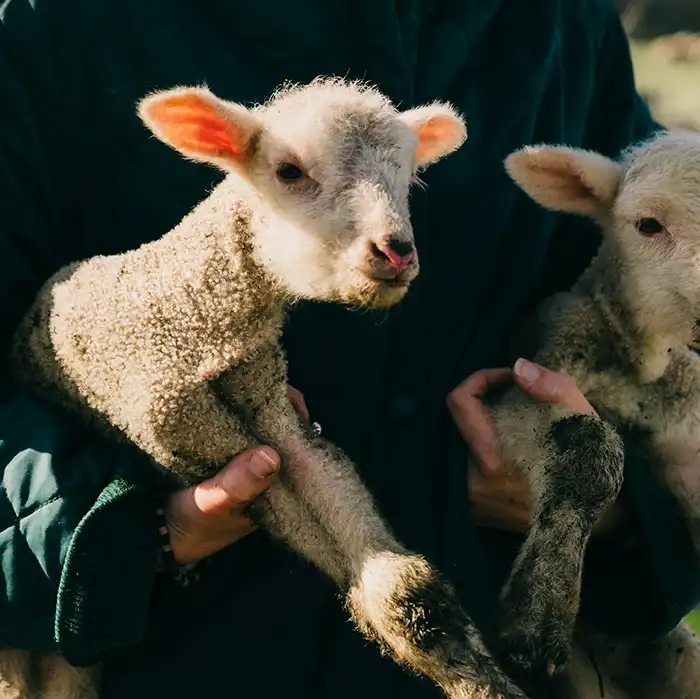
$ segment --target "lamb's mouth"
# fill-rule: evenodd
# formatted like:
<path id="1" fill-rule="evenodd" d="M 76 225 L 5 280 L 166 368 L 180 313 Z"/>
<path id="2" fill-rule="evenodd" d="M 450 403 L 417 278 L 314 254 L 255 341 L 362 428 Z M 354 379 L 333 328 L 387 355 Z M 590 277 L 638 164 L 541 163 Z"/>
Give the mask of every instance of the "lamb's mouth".
<path id="1" fill-rule="evenodd" d="M 390 274 L 375 270 L 368 270 L 359 268 L 358 271 L 366 280 L 373 284 L 390 288 L 397 288 L 408 287 L 412 282 L 415 276 L 411 271 L 407 270 L 398 274 Z"/>
<path id="2" fill-rule="evenodd" d="M 368 278 L 379 285 L 386 286 L 392 288 L 402 288 L 407 287 L 411 284 L 410 280 L 397 278 L 389 279 L 373 276 Z"/>

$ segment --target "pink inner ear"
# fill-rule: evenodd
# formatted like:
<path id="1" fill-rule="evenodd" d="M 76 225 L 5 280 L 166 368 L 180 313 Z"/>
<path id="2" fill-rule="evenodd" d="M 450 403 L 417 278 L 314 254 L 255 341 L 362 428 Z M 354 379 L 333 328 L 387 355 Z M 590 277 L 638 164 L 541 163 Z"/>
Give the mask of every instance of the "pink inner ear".
<path id="1" fill-rule="evenodd" d="M 200 95 L 183 93 L 152 100 L 146 110 L 146 115 L 158 128 L 164 138 L 179 150 L 207 157 L 229 157 L 240 158 L 243 154 L 244 133 L 242 129 L 222 116 L 216 106 Z"/>
<path id="2" fill-rule="evenodd" d="M 416 131 L 419 141 L 416 152 L 417 161 L 421 161 L 443 151 L 446 143 L 453 143 L 461 138 L 461 129 L 460 125 L 456 123 L 454 119 L 446 116 L 434 116 L 419 125 Z"/>
<path id="3" fill-rule="evenodd" d="M 596 193 L 583 179 L 580 173 L 571 169 L 568 163 L 538 163 L 531 165 L 532 171 L 537 173 L 541 176 L 546 177 L 548 181 L 548 186 L 557 190 L 562 195 L 571 200 L 580 201 L 592 200 L 596 198 Z"/>

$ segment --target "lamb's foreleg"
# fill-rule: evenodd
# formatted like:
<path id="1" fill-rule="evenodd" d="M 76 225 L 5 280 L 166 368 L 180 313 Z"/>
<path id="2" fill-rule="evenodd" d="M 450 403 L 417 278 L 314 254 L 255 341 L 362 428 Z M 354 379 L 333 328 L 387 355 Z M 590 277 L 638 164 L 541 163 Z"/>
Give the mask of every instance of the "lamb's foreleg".
<path id="1" fill-rule="evenodd" d="M 533 463 L 529 479 L 533 487 L 534 509 L 532 525 L 502 592 L 499 651 L 506 667 L 525 683 L 539 682 L 559 672 L 569 659 L 574 626 L 578 611 L 585 548 L 596 520 L 616 501 L 622 482 L 624 455 L 621 439 L 613 428 L 595 416 L 578 414 L 561 417 L 560 409 L 551 408 L 551 422 L 543 429 L 542 461 Z"/>
<path id="2" fill-rule="evenodd" d="M 274 411 L 277 428 L 269 438 L 279 449 L 283 459 L 283 474 L 266 494 L 273 513 L 279 515 L 279 492 L 286 488 L 298 498 L 315 523 L 321 522 L 347 563 L 348 576 L 345 587 L 349 609 L 356 623 L 365 636 L 377 642 L 399 662 L 430 678 L 451 697 L 458 699 L 523 699 L 524 695 L 498 667 L 483 644 L 480 633 L 462 609 L 453 589 L 423 557 L 407 551 L 392 535 L 351 462 L 336 448 L 323 440 L 309 438 L 288 409 L 283 421 L 279 405 Z M 284 532 L 284 539 L 292 548 L 301 549 L 298 537 L 308 529 L 300 522 Z M 326 565 L 325 552 L 311 549 L 305 554 L 322 569 Z"/>
<path id="3" fill-rule="evenodd" d="M 347 597 L 348 608 L 362 633 L 377 642 L 397 660 L 432 679 L 452 697 L 463 699 L 525 699 L 523 695 L 497 666 L 482 643 L 480 634 L 460 607 L 455 593 L 424 558 L 405 550 L 390 531 L 352 463 L 341 450 L 325 440 L 312 437 L 300 420 L 287 395 L 285 359 L 279 347 L 266 347 L 241 370 L 228 372 L 217 381 L 220 394 L 234 403 L 242 398 L 257 440 L 277 448 L 283 459 L 280 475 L 250 511 L 257 522 L 336 580 Z"/>
<path id="4" fill-rule="evenodd" d="M 203 382 L 187 392 L 178 395 L 177 401 L 170 400 L 166 410 L 158 411 L 159 420 L 150 422 L 142 438 L 146 446 L 157 445 L 147 450 L 167 469 L 177 474 L 184 484 L 194 484 L 213 476 L 235 456 L 250 448 L 271 442 L 258 432 L 246 413 L 245 399 L 247 395 L 268 395 L 264 384 L 250 388 L 231 373 L 222 376 L 216 383 Z M 279 475 L 262 499 L 249 505 L 248 513 L 256 523 L 272 534 L 283 540 L 293 539 L 295 550 L 306 558 L 310 559 L 339 584 L 348 578 L 346 559 L 335 551 L 325 531 L 304 508 L 303 502 L 290 490 L 287 474 L 290 468 L 283 457 Z M 252 381 L 265 378 L 251 366 L 241 373 Z M 260 506 L 268 501 L 269 507 Z"/>

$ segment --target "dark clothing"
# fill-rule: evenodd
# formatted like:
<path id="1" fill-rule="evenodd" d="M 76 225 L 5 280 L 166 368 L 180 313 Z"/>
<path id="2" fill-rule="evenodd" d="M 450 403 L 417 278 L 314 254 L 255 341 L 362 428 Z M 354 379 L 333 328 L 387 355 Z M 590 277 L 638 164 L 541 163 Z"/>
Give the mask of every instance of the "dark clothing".
<path id="1" fill-rule="evenodd" d="M 206 82 L 217 95 L 237 101 L 263 101 L 283 79 L 305 82 L 319 74 L 349 75 L 376 83 L 403 108 L 435 99 L 450 99 L 468 118 L 469 141 L 460 151 L 425 172 L 428 190 L 413 192 L 412 212 L 423 271 L 404 304 L 387 314 L 356 313 L 320 304 L 303 304 L 293 312 L 287 334 L 292 384 L 304 392 L 313 417 L 353 457 L 401 540 L 432 558 L 458 586 L 468 610 L 483 625 L 491 618 L 498 590 L 519 540 L 504 534 L 478 531 L 470 524 L 465 451 L 445 410 L 445 395 L 472 370 L 512 359 L 503 351 L 511 326 L 538 297 L 571 284 L 596 249 L 599 235 L 588 222 L 546 212 L 527 199 L 507 178 L 501 162 L 508 153 L 526 143 L 547 142 L 584 146 L 611 155 L 652 131 L 654 124 L 634 89 L 626 39 L 611 4 L 604 0 L 267 0 L 6 0 L 0 7 L 0 202 L 0 326 L 3 348 L 41 282 L 69 260 L 127 250 L 167 232 L 220 177 L 213 169 L 187 162 L 148 134 L 135 115 L 135 102 L 151 89 Z M 0 499 L 1 549 L 0 641 L 34 650 L 58 647 L 76 664 L 105 659 L 104 699 L 205 696 L 224 691 L 268 697 L 438 696 L 436 690 L 385 660 L 353 630 L 329 581 L 258 532 L 204 564 L 199 584 L 182 589 L 155 574 L 157 541 L 152 490 L 156 481 L 142 456 L 85 429 L 64 413 L 17 389 L 4 369 L 0 410 L 0 461 L 5 471 Z M 584 610 L 591 620 L 613 632 L 654 635 L 675 624 L 698 600 L 700 575 L 685 526 L 663 493 L 630 461 L 627 476 L 642 544 L 629 550 L 593 545 L 584 586 Z"/>

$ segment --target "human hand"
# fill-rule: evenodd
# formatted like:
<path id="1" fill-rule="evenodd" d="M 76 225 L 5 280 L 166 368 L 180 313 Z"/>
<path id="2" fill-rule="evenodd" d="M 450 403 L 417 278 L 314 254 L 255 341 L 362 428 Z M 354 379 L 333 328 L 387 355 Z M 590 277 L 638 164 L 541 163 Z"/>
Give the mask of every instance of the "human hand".
<path id="1" fill-rule="evenodd" d="M 489 389 L 507 382 L 513 382 L 535 401 L 559 405 L 579 413 L 595 414 L 595 411 L 570 377 L 519 358 L 513 368 L 487 369 L 475 372 L 448 395 L 447 403 L 452 416 L 470 450 L 469 477 L 469 494 L 472 516 L 476 524 L 519 533 L 527 532 L 532 516 L 532 497 L 526 478 L 517 472 L 509 472 L 503 459 L 494 426 L 482 399 Z"/>
<path id="2" fill-rule="evenodd" d="M 243 513 L 246 506 L 267 489 L 279 470 L 280 457 L 271 447 L 263 446 L 250 449 L 237 456 L 213 478 L 197 485 L 174 493 L 170 496 L 165 508 L 166 519 L 174 558 L 178 564 L 194 563 L 225 548 L 251 533 L 256 528 Z M 308 413 L 303 396 L 298 390 L 288 387 L 289 398 L 302 419 L 308 422 Z"/>

